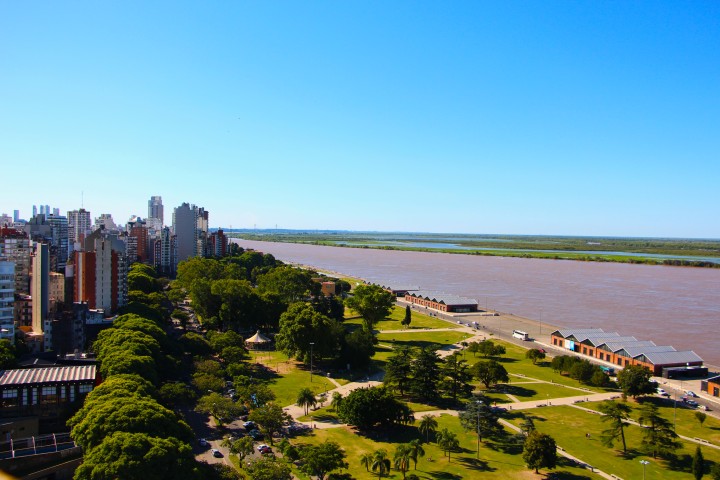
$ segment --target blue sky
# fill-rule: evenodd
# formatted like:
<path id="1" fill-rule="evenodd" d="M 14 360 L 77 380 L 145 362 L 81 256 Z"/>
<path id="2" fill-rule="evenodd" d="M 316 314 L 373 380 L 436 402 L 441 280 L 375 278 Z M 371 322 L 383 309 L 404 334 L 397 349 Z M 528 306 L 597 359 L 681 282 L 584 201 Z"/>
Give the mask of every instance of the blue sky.
<path id="1" fill-rule="evenodd" d="M 33 204 L 49 204 L 65 212 L 84 204 L 95 216 L 108 212 L 120 223 L 133 214 L 146 215 L 149 196 L 162 195 L 168 223 L 171 209 L 186 200 L 210 210 L 211 226 L 237 227 L 530 234 L 607 235 L 720 238 L 720 2 L 467 1 L 149 2 L 117 2 L 0 2 L 0 161 L 3 166 L 0 211 L 29 217 Z"/>

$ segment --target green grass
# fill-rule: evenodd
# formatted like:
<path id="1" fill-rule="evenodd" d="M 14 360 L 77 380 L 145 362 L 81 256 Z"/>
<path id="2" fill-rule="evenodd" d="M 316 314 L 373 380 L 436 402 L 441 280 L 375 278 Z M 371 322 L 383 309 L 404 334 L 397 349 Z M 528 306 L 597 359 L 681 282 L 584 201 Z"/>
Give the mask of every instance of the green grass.
<path id="1" fill-rule="evenodd" d="M 455 326 L 452 323 L 427 315 L 413 311 L 411 323 L 408 329 L 410 331 L 417 329 L 424 329 L 451 328 Z M 379 322 L 375 325 L 375 329 L 379 331 L 388 330 L 399 330 L 404 328 L 399 322 L 404 319 L 405 313 L 405 307 L 394 306 L 389 317 Z M 345 315 L 347 319 L 343 324 L 350 325 L 362 325 L 362 318 L 355 316 L 355 313 L 346 308 Z"/>
<path id="2" fill-rule="evenodd" d="M 382 343 L 394 346 L 396 348 L 401 346 L 414 347 L 424 347 L 432 345 L 448 345 L 457 343 L 470 337 L 470 335 L 460 331 L 417 331 L 415 332 L 410 331 L 398 333 L 381 333 L 377 335 L 378 340 Z"/>
<path id="3" fill-rule="evenodd" d="M 505 393 L 512 395 L 522 401 L 537 400 L 541 401 L 550 400 L 557 398 L 577 396 L 583 394 L 583 392 L 556 384 L 538 383 L 523 383 L 519 384 L 512 383 L 500 385 L 496 390 L 488 391 L 487 396 L 496 399 L 508 399 Z M 515 376 L 512 380 L 516 380 Z"/>
<path id="4" fill-rule="evenodd" d="M 642 432 L 640 427 L 629 425 L 625 430 L 629 456 L 622 456 L 621 444 L 616 443 L 614 448 L 604 447 L 600 439 L 601 432 L 608 428 L 599 415 L 592 414 L 569 406 L 539 408 L 527 413 L 535 419 L 535 425 L 538 430 L 555 438 L 559 446 L 578 458 L 609 474 L 614 474 L 623 479 L 635 479 L 642 478 L 642 466 L 638 461 L 642 459 L 651 462 L 646 467 L 647 478 L 658 479 L 687 479 L 689 471 L 673 470 L 668 462 L 643 455 L 638 450 L 641 444 Z M 710 448 L 703 448 L 704 459 L 715 462 L 720 461 L 720 452 Z M 677 453 L 680 457 L 694 454 L 696 444 L 686 443 Z M 521 420 L 516 418 L 513 423 L 519 424 Z M 586 433 L 590 433 L 590 439 L 586 438 Z"/>
<path id="5" fill-rule="evenodd" d="M 274 351 L 251 353 L 251 360 L 266 366 L 268 379 L 266 380 L 269 388 L 276 396 L 276 402 L 284 407 L 295 403 L 299 391 L 307 387 L 317 394 L 336 388 L 334 384 L 322 375 L 314 374 L 310 382 L 310 372 L 291 359 L 281 352 Z"/>
<path id="6" fill-rule="evenodd" d="M 481 443 L 480 460 L 476 460 L 476 437 L 470 432 L 466 432 L 461 428 L 457 417 L 446 415 L 437 417 L 439 429 L 446 428 L 457 434 L 462 451 L 452 453 L 450 461 L 434 443 L 424 444 L 426 455 L 418 459 L 417 470 L 412 466 L 408 473 L 415 473 L 420 479 L 445 480 L 480 478 L 498 479 L 519 478 L 538 478 L 527 469 L 519 452 L 509 453 L 500 445 L 493 442 Z M 415 426 L 404 426 L 395 428 L 375 439 L 357 435 L 349 428 L 337 428 L 322 430 L 315 430 L 311 436 L 294 438 L 293 443 L 300 444 L 317 444 L 327 440 L 335 441 L 345 449 L 350 472 L 355 479 L 362 480 L 377 479 L 377 475 L 367 471 L 360 464 L 360 456 L 366 453 L 371 453 L 380 448 L 384 448 L 391 459 L 398 444 L 421 437 Z M 569 465 L 563 460 L 554 472 L 561 479 L 589 479 L 599 478 L 588 471 Z M 401 473 L 393 470 L 384 479 L 398 480 L 402 478 Z M 300 475 L 304 480 L 309 477 Z"/>
<path id="7" fill-rule="evenodd" d="M 700 438 L 708 441 L 716 445 L 720 445 L 720 420 L 707 414 L 705 421 L 701 427 L 695 416 L 696 410 L 682 407 L 679 402 L 676 410 L 674 410 L 672 401 L 655 397 L 645 400 L 654 402 L 659 408 L 659 413 L 672 423 L 675 418 L 676 434 L 692 438 Z M 626 403 L 633 408 L 633 412 L 630 417 L 636 421 L 639 416 L 640 405 L 631 400 Z M 595 410 L 598 410 L 599 402 L 582 403 L 583 407 Z"/>

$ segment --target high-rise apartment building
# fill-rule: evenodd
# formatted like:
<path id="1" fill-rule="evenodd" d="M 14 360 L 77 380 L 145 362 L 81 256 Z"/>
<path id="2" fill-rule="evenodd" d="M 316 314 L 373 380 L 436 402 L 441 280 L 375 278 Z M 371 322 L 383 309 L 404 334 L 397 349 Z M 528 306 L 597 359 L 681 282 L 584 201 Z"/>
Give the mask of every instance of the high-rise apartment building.
<path id="1" fill-rule="evenodd" d="M 64 273 L 66 264 L 67 264 L 69 252 L 69 233 L 68 220 L 65 216 L 53 215 L 48 216 L 47 221 L 50 226 L 52 251 L 57 257 L 54 270 L 60 272 Z"/>
<path id="2" fill-rule="evenodd" d="M 152 218 L 160 220 L 161 227 L 164 223 L 164 209 L 161 196 L 152 196 L 148 203 L 148 218 Z"/>
<path id="3" fill-rule="evenodd" d="M 32 332 L 38 335 L 42 334 L 44 324 L 49 318 L 49 307 L 50 289 L 49 285 L 50 277 L 50 261 L 49 244 L 37 243 L 35 247 L 32 264 L 32 285 L 31 289 L 32 303 Z"/>
<path id="4" fill-rule="evenodd" d="M 117 231 L 118 227 L 114 221 L 111 214 L 102 214 L 95 219 L 95 224 L 93 229 L 96 230 L 102 228 L 108 231 Z"/>
<path id="5" fill-rule="evenodd" d="M 224 233 L 223 229 L 218 229 L 217 231 L 212 233 L 208 238 L 208 242 L 206 255 L 210 256 L 221 257 L 227 255 L 229 251 L 228 247 L 229 243 L 228 237 Z"/>
<path id="6" fill-rule="evenodd" d="M 183 203 L 182 205 L 174 209 L 173 216 L 173 231 L 176 237 L 177 245 L 177 260 L 179 262 L 198 255 L 197 245 L 198 233 L 197 225 L 198 223 L 196 206 Z"/>
<path id="7" fill-rule="evenodd" d="M 0 338 L 14 341 L 15 328 L 14 317 L 14 292 L 15 276 L 14 272 L 15 266 L 13 262 L 0 258 Z"/>
<path id="8" fill-rule="evenodd" d="M 90 309 L 102 309 L 107 313 L 111 313 L 127 303 L 127 269 L 126 244 L 115 234 L 106 232 L 101 229 L 91 233 L 84 241 L 83 248 L 75 253 L 74 290 L 74 302 L 87 302 Z"/>
<path id="9" fill-rule="evenodd" d="M 30 290 L 30 276 L 31 258 L 32 250 L 29 237 L 24 231 L 8 227 L 0 227 L 0 258 L 3 258 L 14 263 L 15 279 L 14 287 L 16 293 L 28 293 Z"/>
<path id="10" fill-rule="evenodd" d="M 15 223 L 19 222 L 20 218 L 20 215 L 19 210 L 15 209 L 13 213 L 13 222 Z"/>
<path id="11" fill-rule="evenodd" d="M 154 265 L 159 274 L 167 276 L 172 276 L 176 273 L 177 265 L 177 249 L 176 236 L 173 235 L 169 227 L 164 227 L 159 234 L 158 238 L 154 242 Z"/>
<path id="12" fill-rule="evenodd" d="M 81 248 L 83 239 L 90 233 L 92 225 L 91 220 L 91 214 L 83 208 L 78 210 L 68 211 L 67 220 L 68 218 L 68 234 L 70 249 Z"/>

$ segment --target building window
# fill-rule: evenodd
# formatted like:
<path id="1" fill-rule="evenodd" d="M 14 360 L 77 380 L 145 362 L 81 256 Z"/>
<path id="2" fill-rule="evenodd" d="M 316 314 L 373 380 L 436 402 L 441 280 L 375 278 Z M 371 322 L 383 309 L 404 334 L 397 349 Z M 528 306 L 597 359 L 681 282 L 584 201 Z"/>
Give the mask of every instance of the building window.
<path id="1" fill-rule="evenodd" d="M 30 404 L 33 405 L 39 404 L 38 403 L 38 388 L 31 388 L 31 400 Z"/>
<path id="2" fill-rule="evenodd" d="M 93 390 L 93 385 L 85 384 L 79 386 L 79 394 L 88 393 Z"/>
<path id="3" fill-rule="evenodd" d="M 57 387 L 53 386 L 43 386 L 41 392 L 41 403 L 44 404 L 57 403 Z"/>
<path id="4" fill-rule="evenodd" d="M 2 407 L 13 407 L 18 406 L 18 389 L 7 389 L 2 392 Z"/>

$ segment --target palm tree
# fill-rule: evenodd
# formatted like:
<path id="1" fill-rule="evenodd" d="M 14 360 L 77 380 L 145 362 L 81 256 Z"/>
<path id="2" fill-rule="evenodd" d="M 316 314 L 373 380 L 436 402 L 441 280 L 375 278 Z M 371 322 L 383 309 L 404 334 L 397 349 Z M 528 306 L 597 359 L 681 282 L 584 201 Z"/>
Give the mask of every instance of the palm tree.
<path id="1" fill-rule="evenodd" d="M 459 442 L 456 435 L 450 431 L 446 428 L 437 433 L 437 443 L 440 448 L 444 451 L 447 456 L 449 462 L 451 459 L 451 451 L 459 449 Z"/>
<path id="2" fill-rule="evenodd" d="M 299 406 L 304 407 L 305 415 L 308 415 L 308 411 L 310 406 L 314 407 L 317 403 L 314 393 L 310 389 L 306 387 L 301 390 L 298 395 L 296 403 Z"/>
<path id="3" fill-rule="evenodd" d="M 408 444 L 411 449 L 411 457 L 412 461 L 413 459 L 415 471 L 417 468 L 417 463 L 418 457 L 424 457 L 425 453 L 424 449 L 423 449 L 421 440 L 415 439 Z"/>
<path id="4" fill-rule="evenodd" d="M 402 473 L 404 479 L 407 470 L 409 470 L 410 461 L 412 457 L 412 447 L 408 444 L 401 444 L 397 446 L 394 456 L 394 468 Z"/>
<path id="5" fill-rule="evenodd" d="M 377 449 L 373 454 L 371 468 L 373 472 L 377 471 L 378 477 L 379 478 L 390 471 L 391 463 L 387 455 L 386 450 L 382 449 Z"/>
<path id="6" fill-rule="evenodd" d="M 341 395 L 338 391 L 332 393 L 331 407 L 336 411 L 337 411 L 343 399 L 342 394 Z"/>
<path id="7" fill-rule="evenodd" d="M 369 453 L 366 453 L 360 456 L 360 463 L 361 465 L 366 467 L 366 471 L 369 471 L 371 464 L 372 466 L 373 458 L 373 454 Z"/>
<path id="8" fill-rule="evenodd" d="M 624 428 L 627 424 L 626 422 L 629 418 L 632 411 L 631 407 L 624 403 L 612 401 L 605 401 L 598 406 L 598 410 L 604 414 L 603 421 L 610 422 L 610 428 L 603 431 L 602 441 L 605 446 L 612 447 L 614 441 L 619 437 L 621 438 L 623 447 L 623 453 L 626 453 L 626 440 L 624 434 Z"/>
<path id="9" fill-rule="evenodd" d="M 430 443 L 429 442 L 429 437 L 430 433 L 435 433 L 437 429 L 438 425 L 437 421 L 436 421 L 434 416 L 430 415 L 424 415 L 420 423 L 419 428 L 420 433 L 426 436 L 426 442 Z"/>

